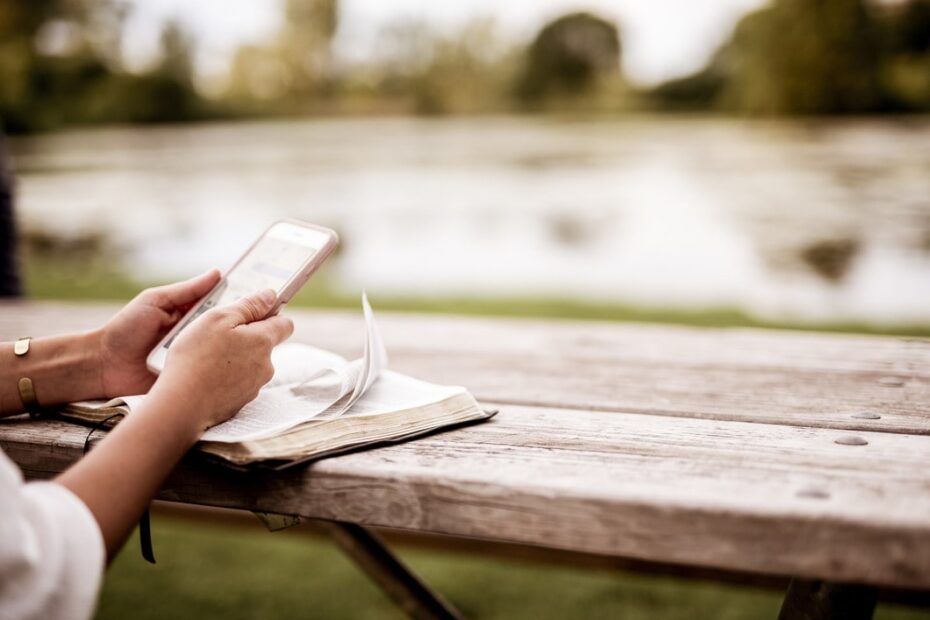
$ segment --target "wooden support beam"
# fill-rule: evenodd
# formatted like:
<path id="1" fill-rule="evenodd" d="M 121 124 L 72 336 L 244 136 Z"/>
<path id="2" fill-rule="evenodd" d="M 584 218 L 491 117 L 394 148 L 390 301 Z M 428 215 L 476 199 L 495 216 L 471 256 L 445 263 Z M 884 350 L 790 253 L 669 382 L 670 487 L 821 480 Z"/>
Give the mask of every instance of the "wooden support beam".
<path id="1" fill-rule="evenodd" d="M 465 620 L 463 616 L 437 593 L 431 589 L 413 573 L 387 548 L 376 534 L 359 525 L 345 522 L 327 522 L 330 535 L 336 543 L 412 620 Z"/>
<path id="2" fill-rule="evenodd" d="M 777 620 L 872 620 L 877 598 L 875 589 L 861 585 L 842 584 L 813 580 L 793 579 L 790 584 Z"/>

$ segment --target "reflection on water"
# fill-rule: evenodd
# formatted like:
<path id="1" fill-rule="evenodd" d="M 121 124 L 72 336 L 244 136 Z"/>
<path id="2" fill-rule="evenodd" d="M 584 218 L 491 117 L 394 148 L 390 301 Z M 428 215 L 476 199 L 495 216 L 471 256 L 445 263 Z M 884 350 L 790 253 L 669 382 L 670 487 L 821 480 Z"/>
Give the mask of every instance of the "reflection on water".
<path id="1" fill-rule="evenodd" d="M 214 265 L 227 266 L 269 220 L 288 215 L 332 226 L 343 235 L 344 251 L 328 269 L 343 289 L 395 295 L 539 295 L 669 306 L 734 306 L 768 318 L 926 321 L 930 314 L 930 120 L 833 122 L 815 124 L 654 118 L 624 121 L 558 122 L 547 119 L 341 120 L 86 131 L 14 140 L 15 163 L 20 175 L 20 213 L 26 227 L 62 234 L 101 233 L 125 251 L 129 272 L 146 277 L 175 277 Z"/>

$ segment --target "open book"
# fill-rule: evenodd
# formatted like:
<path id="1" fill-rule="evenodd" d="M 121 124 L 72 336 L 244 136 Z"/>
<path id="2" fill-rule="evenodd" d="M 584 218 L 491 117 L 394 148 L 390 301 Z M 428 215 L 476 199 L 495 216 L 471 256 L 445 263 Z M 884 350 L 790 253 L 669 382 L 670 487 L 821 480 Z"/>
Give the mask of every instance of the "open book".
<path id="1" fill-rule="evenodd" d="M 272 467 L 280 467 L 372 444 L 403 440 L 447 426 L 490 418 L 495 412 L 482 410 L 472 395 L 463 387 L 436 385 L 388 370 L 386 352 L 367 297 L 362 297 L 366 329 L 364 355 L 350 362 L 333 353 L 304 344 L 286 343 L 276 348 L 271 356 L 276 373 L 256 399 L 246 405 L 232 418 L 207 430 L 197 445 L 198 449 L 235 465 L 244 466 L 260 463 Z M 145 395 L 119 397 L 108 401 L 85 401 L 68 405 L 60 415 L 66 418 L 95 423 L 103 421 L 117 413 L 128 414 L 145 400 Z"/>

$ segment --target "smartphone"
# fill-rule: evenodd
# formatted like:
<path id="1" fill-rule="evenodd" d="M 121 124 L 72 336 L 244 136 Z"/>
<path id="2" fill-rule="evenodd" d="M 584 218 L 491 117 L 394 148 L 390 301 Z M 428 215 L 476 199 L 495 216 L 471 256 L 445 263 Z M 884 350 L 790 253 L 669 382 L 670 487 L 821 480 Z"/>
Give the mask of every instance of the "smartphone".
<path id="1" fill-rule="evenodd" d="M 274 314 L 289 301 L 338 245 L 338 235 L 330 229 L 293 220 L 281 220 L 271 225 L 236 262 L 211 291 L 191 308 L 150 353 L 147 359 L 147 367 L 157 375 L 163 370 L 169 347 L 182 330 L 199 316 L 211 308 L 231 303 L 242 297 L 269 287 L 277 292 L 277 302 L 268 315 Z"/>

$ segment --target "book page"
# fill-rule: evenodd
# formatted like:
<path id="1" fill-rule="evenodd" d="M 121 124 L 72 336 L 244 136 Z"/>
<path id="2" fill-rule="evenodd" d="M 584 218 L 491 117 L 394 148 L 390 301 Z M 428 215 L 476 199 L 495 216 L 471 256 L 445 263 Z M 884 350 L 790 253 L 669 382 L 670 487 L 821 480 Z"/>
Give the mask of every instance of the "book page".
<path id="1" fill-rule="evenodd" d="M 302 423 L 333 418 L 343 415 L 371 415 L 411 408 L 439 401 L 464 390 L 457 387 L 439 386 L 387 371 L 388 357 L 367 296 L 363 294 L 362 301 L 366 330 L 363 357 L 349 362 L 340 356 L 308 345 L 293 343 L 280 344 L 271 355 L 276 375 L 260 392 L 258 397 L 246 405 L 232 418 L 207 430 L 201 438 L 207 441 L 230 443 L 254 440 L 273 436 Z M 124 405 L 131 410 L 144 401 L 144 396 L 127 396 L 106 402 L 80 403 L 85 406 Z"/>
<path id="2" fill-rule="evenodd" d="M 273 378 L 263 389 L 267 389 L 284 385 L 292 385 L 313 380 L 327 372 L 337 373 L 349 362 L 337 354 L 307 345 L 296 343 L 284 343 L 275 348 L 270 357 L 275 370 Z M 145 395 L 131 395 L 118 397 L 108 400 L 97 400 L 74 402 L 72 406 L 88 410 L 124 407 L 131 411 L 136 408 L 144 401 Z M 340 397 L 347 390 L 340 390 Z"/>
<path id="3" fill-rule="evenodd" d="M 325 371 L 344 367 L 347 363 L 345 359 L 334 353 L 305 344 L 287 342 L 278 346 L 272 351 L 271 360 L 275 371 L 272 380 L 264 387 L 275 387 L 285 385 L 293 385 L 312 380 Z"/>
<path id="4" fill-rule="evenodd" d="M 232 418 L 207 430 L 201 438 L 206 441 L 235 442 L 258 439 L 272 436 L 306 421 L 336 417 L 344 413 L 366 393 L 386 367 L 387 355 L 367 297 L 364 293 L 362 301 L 366 324 L 366 335 L 363 357 L 348 363 L 342 358 L 307 345 L 292 345 L 286 355 L 280 357 L 288 368 L 300 364 L 309 378 L 296 385 L 275 381 L 264 388 L 256 399 L 246 405 Z M 326 359 L 334 364 L 325 366 Z"/>
<path id="5" fill-rule="evenodd" d="M 224 422 L 208 429 L 201 435 L 201 440 L 230 443 L 258 439 L 276 434 L 314 418 L 331 406 L 333 401 L 324 397 L 315 400 L 295 397 L 287 386 L 279 386 L 270 388 L 263 388 L 258 397 L 244 406 L 236 415 Z"/>
<path id="6" fill-rule="evenodd" d="M 343 415 L 346 417 L 375 415 L 409 409 L 434 403 L 467 391 L 463 387 L 432 384 L 412 377 L 388 370 L 387 369 L 362 397 Z"/>
<path id="7" fill-rule="evenodd" d="M 318 418 L 325 419 L 340 416 L 350 409 L 371 387 L 386 368 L 388 361 L 387 353 L 380 332 L 377 327 L 367 295 L 363 292 L 362 301 L 366 325 L 366 337 L 363 357 L 348 363 L 341 370 L 334 369 L 342 378 L 344 390 L 326 411 L 320 413 Z M 291 389 L 298 398 L 313 397 L 314 382 L 306 382 Z"/>
<path id="8" fill-rule="evenodd" d="M 202 437 L 203 441 L 232 442 L 257 439 L 275 434 L 320 415 L 326 411 L 349 391 L 346 367 L 350 365 L 342 357 L 308 345 L 289 343 L 278 347 L 272 354 L 272 361 L 275 366 L 275 376 L 259 393 L 258 397 L 244 406 L 235 416 L 207 430 Z M 302 388 L 299 395 L 293 392 L 298 387 Z M 295 386 L 295 379 L 303 380 Z"/>

